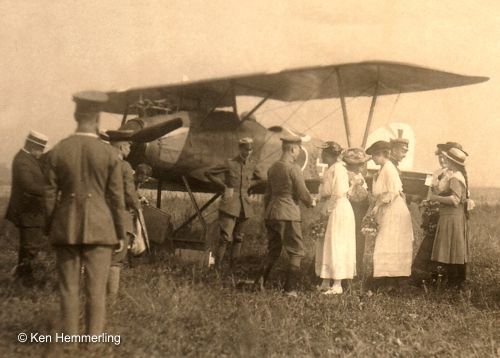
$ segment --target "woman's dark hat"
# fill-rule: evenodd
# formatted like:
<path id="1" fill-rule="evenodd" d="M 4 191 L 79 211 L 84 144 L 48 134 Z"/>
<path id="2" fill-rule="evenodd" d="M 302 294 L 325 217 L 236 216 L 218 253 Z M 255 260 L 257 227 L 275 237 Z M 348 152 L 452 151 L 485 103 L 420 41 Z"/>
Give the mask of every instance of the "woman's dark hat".
<path id="1" fill-rule="evenodd" d="M 391 143 L 390 142 L 382 141 L 378 141 L 374 143 L 366 150 L 366 154 L 371 155 L 372 155 L 385 151 L 390 151 L 392 147 Z"/>
<path id="2" fill-rule="evenodd" d="M 366 163 L 371 157 L 365 153 L 365 151 L 361 148 L 349 148 L 344 151 L 343 156 L 343 161 L 351 165 L 357 165 Z"/>
<path id="3" fill-rule="evenodd" d="M 455 148 L 460 150 L 466 154 L 467 156 L 468 154 L 468 153 L 464 151 L 461 145 L 462 144 L 460 144 L 456 142 L 447 142 L 443 144 L 437 144 L 438 151 L 437 149 L 436 154 L 436 155 L 440 153 L 441 152 L 446 151 L 452 148 Z"/>

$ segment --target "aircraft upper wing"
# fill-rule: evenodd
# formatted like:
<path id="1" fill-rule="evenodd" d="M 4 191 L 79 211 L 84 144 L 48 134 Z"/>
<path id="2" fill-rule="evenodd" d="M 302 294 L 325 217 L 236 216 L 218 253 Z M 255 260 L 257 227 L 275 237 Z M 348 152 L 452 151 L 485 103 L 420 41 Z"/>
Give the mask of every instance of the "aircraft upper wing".
<path id="1" fill-rule="evenodd" d="M 336 98 L 340 97 L 339 88 L 339 77 L 341 80 L 344 97 L 370 96 L 374 93 L 372 89 L 378 82 L 378 95 L 386 95 L 433 90 L 474 84 L 487 81 L 489 77 L 467 76 L 406 64 L 378 61 L 301 68 L 267 73 L 260 73 L 158 86 L 154 87 L 134 88 L 122 91 L 107 92 L 111 100 L 104 106 L 104 112 L 123 113 L 126 107 L 143 99 L 156 100 L 175 97 L 180 103 L 185 102 L 195 103 L 200 108 L 228 107 L 232 105 L 234 96 L 248 96 L 267 97 L 281 101 L 302 101 L 316 99 Z M 129 109 L 129 113 L 133 113 L 134 109 Z"/>

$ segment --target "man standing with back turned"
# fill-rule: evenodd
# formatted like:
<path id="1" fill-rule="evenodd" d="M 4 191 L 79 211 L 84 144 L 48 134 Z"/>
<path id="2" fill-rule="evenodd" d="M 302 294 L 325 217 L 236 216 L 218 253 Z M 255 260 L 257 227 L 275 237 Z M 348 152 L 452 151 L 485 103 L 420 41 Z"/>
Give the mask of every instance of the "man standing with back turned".
<path id="1" fill-rule="evenodd" d="M 75 118 L 78 124 L 76 132 L 57 144 L 52 151 L 48 167 L 48 177 L 49 185 L 46 195 L 47 214 L 49 215 L 50 235 L 56 253 L 62 316 L 62 332 L 71 335 L 78 334 L 80 308 L 79 301 L 80 274 L 82 265 L 85 267 L 86 303 L 85 323 L 87 335 L 98 335 L 104 332 L 106 287 L 113 249 L 119 245 L 122 250 L 125 236 L 122 215 L 124 208 L 124 193 L 120 162 L 115 150 L 97 138 L 100 106 L 108 100 L 107 95 L 100 92 L 87 91 L 74 94 L 73 99 L 76 103 Z"/>
<path id="2" fill-rule="evenodd" d="M 297 137 L 283 137 L 282 142 L 282 157 L 272 165 L 268 171 L 267 191 L 265 197 L 265 223 L 267 231 L 268 245 L 268 254 L 263 264 L 256 283 L 259 289 L 264 289 L 264 285 L 274 265 L 279 258 L 283 247 L 284 247 L 289 257 L 289 265 L 284 289 L 287 296 L 297 297 L 296 284 L 302 258 L 305 254 L 301 229 L 301 215 L 298 203 L 302 202 L 309 207 L 314 206 L 314 201 L 306 187 L 300 167 L 295 162 L 300 153 L 301 138 Z"/>
<path id="3" fill-rule="evenodd" d="M 10 199 L 6 215 L 6 219 L 12 222 L 19 228 L 20 234 L 20 243 L 19 248 L 18 263 L 15 274 L 17 280 L 27 286 L 32 286 L 35 282 L 33 272 L 33 264 L 45 240 L 43 233 L 43 229 L 45 222 L 43 199 L 45 190 L 45 178 L 43 174 L 39 158 L 41 157 L 48 140 L 46 136 L 32 130 L 27 137 L 24 147 L 18 152 L 14 158 L 12 165 L 12 186 Z"/>

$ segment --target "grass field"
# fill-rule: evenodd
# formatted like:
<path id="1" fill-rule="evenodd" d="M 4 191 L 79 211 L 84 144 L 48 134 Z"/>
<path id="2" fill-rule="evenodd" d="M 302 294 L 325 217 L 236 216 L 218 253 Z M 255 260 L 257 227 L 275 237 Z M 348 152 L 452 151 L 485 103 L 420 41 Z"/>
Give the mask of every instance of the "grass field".
<path id="1" fill-rule="evenodd" d="M 337 297 L 322 297 L 315 292 L 312 250 L 314 239 L 309 229 L 317 214 L 314 210 L 304 210 L 304 229 L 308 256 L 304 262 L 299 299 L 284 298 L 279 289 L 283 265 L 277 268 L 271 278 L 273 287 L 262 294 L 238 289 L 237 280 L 251 278 L 265 248 L 262 225 L 257 218 L 250 227 L 243 251 L 247 268 L 233 275 L 226 274 L 219 276 L 192 265 L 182 264 L 162 250 L 149 262 L 137 263 L 123 272 L 121 292 L 117 304 L 109 310 L 107 333 L 121 335 L 121 344 L 116 346 L 111 343 L 93 346 L 89 349 L 71 346 L 62 348 L 66 356 L 167 357 L 189 356 L 236 357 L 324 356 L 329 357 L 389 356 L 400 357 L 492 357 L 500 355 L 499 341 L 500 204 L 491 200 L 481 201 L 471 218 L 472 267 L 468 288 L 460 292 L 441 289 L 409 287 L 398 291 L 377 291 L 372 295 L 367 294 L 360 282 L 355 282 L 348 293 Z M 57 300 L 53 268 L 46 286 L 31 290 L 23 289 L 12 282 L 11 272 L 16 262 L 17 242 L 16 233 L 11 226 L 6 226 L 1 238 L 3 249 L 0 253 L 0 357 L 25 357 L 42 355 L 49 348 L 47 344 L 20 344 L 16 338 L 19 332 L 49 334 L 57 316 Z M 182 196 L 165 198 L 164 207 L 170 211 L 175 208 L 173 220 L 177 223 L 190 213 L 189 205 Z M 44 261 L 52 268 L 53 257 L 49 250 Z M 418 208 L 412 207 L 416 226 L 418 226 Z M 212 211 L 207 220 L 214 220 L 217 213 Z M 421 239 L 417 229 L 416 247 Z M 211 224 L 211 233 L 215 232 L 215 224 Z M 257 200 L 256 207 L 262 206 Z"/>

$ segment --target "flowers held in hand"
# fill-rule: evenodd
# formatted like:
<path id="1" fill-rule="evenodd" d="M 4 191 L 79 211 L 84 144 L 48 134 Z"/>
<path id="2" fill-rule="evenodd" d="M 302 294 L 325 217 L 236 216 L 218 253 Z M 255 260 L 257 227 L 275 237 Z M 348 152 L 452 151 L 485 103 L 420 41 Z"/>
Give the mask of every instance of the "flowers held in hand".
<path id="1" fill-rule="evenodd" d="M 429 200 L 423 200 L 421 204 L 420 203 L 420 207 L 422 214 L 422 222 L 421 227 L 424 231 L 424 234 L 432 236 L 435 235 L 439 218 L 439 208 L 440 204 L 438 202 Z"/>
<path id="2" fill-rule="evenodd" d="M 325 235 L 327 225 L 328 221 L 328 216 L 321 215 L 319 219 L 312 224 L 310 228 L 313 239 L 315 240 L 323 238 Z"/>
<path id="3" fill-rule="evenodd" d="M 363 219 L 362 223 L 362 227 L 361 231 L 364 236 L 373 237 L 377 236 L 378 230 L 378 224 L 374 215 L 366 215 Z"/>

